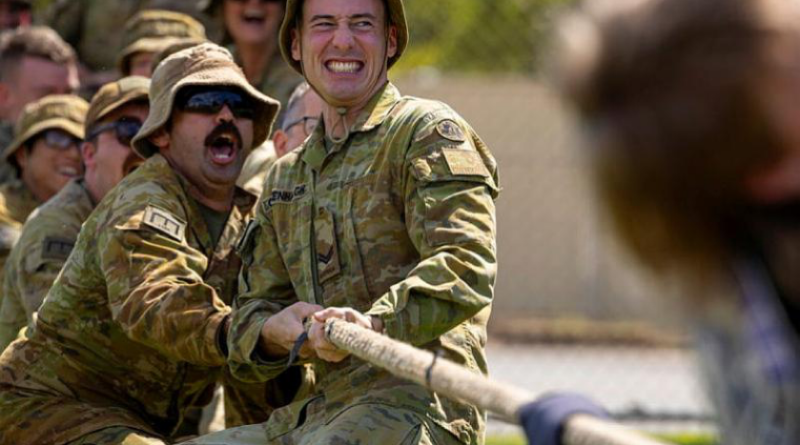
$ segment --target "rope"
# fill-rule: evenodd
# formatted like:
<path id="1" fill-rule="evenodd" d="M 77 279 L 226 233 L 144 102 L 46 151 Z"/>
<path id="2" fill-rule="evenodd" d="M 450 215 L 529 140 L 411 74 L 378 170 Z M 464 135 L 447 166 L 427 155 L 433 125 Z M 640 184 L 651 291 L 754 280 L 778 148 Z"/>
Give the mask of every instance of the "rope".
<path id="1" fill-rule="evenodd" d="M 438 358 L 430 351 L 422 350 L 345 321 L 331 319 L 326 322 L 325 333 L 331 343 L 361 359 L 401 377 L 426 387 L 444 396 L 474 405 L 494 413 L 510 423 L 519 424 L 518 410 L 524 405 L 534 400 L 534 396 L 522 389 L 493 380 L 481 374 L 475 373 L 444 358 Z M 567 421 L 562 438 L 564 445 L 664 445 L 664 443 L 641 435 L 620 425 L 591 417 L 576 415 Z"/>

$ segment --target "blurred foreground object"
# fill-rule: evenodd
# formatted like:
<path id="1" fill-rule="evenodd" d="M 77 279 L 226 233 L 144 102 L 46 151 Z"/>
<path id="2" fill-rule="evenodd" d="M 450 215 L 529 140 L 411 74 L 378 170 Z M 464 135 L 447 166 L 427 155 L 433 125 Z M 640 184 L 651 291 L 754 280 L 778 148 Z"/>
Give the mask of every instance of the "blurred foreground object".
<path id="1" fill-rule="evenodd" d="M 705 376 L 717 408 L 723 444 L 797 444 L 800 440 L 800 374 L 797 333 L 800 301 L 800 281 L 796 272 L 800 261 L 800 113 L 796 98 L 800 90 L 800 4 L 771 0 L 601 0 L 589 2 L 562 23 L 555 79 L 584 122 L 590 165 L 601 200 L 609 212 L 617 232 L 635 256 L 663 278 L 678 279 L 687 297 L 681 302 L 696 325 Z"/>

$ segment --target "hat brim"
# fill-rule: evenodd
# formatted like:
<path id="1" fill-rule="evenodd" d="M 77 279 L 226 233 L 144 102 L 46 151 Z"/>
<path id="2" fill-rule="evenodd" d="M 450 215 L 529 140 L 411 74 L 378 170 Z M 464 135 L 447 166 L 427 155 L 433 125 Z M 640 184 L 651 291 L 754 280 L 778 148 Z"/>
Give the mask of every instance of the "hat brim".
<path id="1" fill-rule="evenodd" d="M 13 155 L 26 143 L 32 138 L 43 131 L 54 129 L 62 130 L 75 137 L 82 140 L 84 139 L 84 127 L 80 124 L 65 118 L 54 118 L 45 120 L 37 123 L 28 128 L 23 134 L 17 135 L 11 143 L 2 154 L 4 160 L 10 161 Z"/>
<path id="2" fill-rule="evenodd" d="M 295 27 L 299 9 L 303 4 L 303 0 L 288 0 L 286 5 L 285 14 L 279 33 L 279 43 L 281 52 L 284 59 L 295 71 L 304 76 L 301 62 L 293 59 L 291 51 L 292 39 L 291 32 Z M 397 27 L 397 50 L 395 55 L 388 60 L 388 68 L 391 68 L 401 57 L 407 47 L 409 39 L 409 32 L 402 0 L 386 0 L 389 15 L 390 23 Z"/>
<path id="3" fill-rule="evenodd" d="M 138 90 L 134 90 L 122 96 L 115 101 L 109 104 L 99 111 L 97 115 L 92 122 L 87 121 L 85 127 L 85 133 L 87 136 L 94 126 L 108 115 L 127 104 L 138 100 L 145 101 L 148 99 L 148 95 L 147 91 Z"/>
<path id="4" fill-rule="evenodd" d="M 129 66 L 130 60 L 136 53 L 157 53 L 178 40 L 180 38 L 168 37 L 161 37 L 159 38 L 144 38 L 136 41 L 122 50 L 117 60 L 117 69 L 124 75 L 129 75 Z"/>
<path id="5" fill-rule="evenodd" d="M 280 110 L 280 103 L 257 90 L 228 66 L 222 65 L 216 67 L 193 73 L 183 78 L 175 84 L 175 86 L 166 91 L 167 97 L 150 97 L 150 108 L 148 117 L 143 126 L 132 142 L 133 149 L 143 158 L 148 158 L 158 152 L 158 148 L 150 141 L 150 137 L 156 134 L 159 129 L 163 128 L 170 119 L 174 109 L 174 102 L 177 94 L 181 89 L 191 86 L 211 86 L 234 87 L 239 88 L 256 103 L 256 112 L 253 121 L 253 139 L 252 148 L 259 146 L 266 141 L 271 131 L 274 121 Z M 167 103 L 166 107 L 157 105 Z"/>

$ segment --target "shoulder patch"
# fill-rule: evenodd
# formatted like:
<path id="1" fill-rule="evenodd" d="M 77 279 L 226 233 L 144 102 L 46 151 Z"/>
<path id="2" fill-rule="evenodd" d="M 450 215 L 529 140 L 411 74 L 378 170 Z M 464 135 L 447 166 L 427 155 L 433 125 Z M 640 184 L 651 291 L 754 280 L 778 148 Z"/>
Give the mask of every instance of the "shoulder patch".
<path id="1" fill-rule="evenodd" d="M 457 123 L 449 119 L 445 119 L 447 120 L 443 120 L 437 124 L 436 129 L 440 136 L 451 141 L 456 142 L 462 142 L 466 141 L 466 137 L 463 130 Z"/>
<path id="2" fill-rule="evenodd" d="M 488 171 L 480 155 L 476 151 L 453 148 L 442 148 L 444 157 L 451 174 L 459 176 L 477 176 L 486 177 L 490 176 Z"/>
<path id="3" fill-rule="evenodd" d="M 66 238 L 54 237 L 46 237 L 43 242 L 42 249 L 42 259 L 49 260 L 66 261 L 75 245 L 75 241 Z"/>
<path id="4" fill-rule="evenodd" d="M 180 220 L 168 212 L 153 206 L 148 206 L 145 210 L 144 217 L 142 223 L 178 241 L 183 241 L 186 227 L 186 223 Z"/>

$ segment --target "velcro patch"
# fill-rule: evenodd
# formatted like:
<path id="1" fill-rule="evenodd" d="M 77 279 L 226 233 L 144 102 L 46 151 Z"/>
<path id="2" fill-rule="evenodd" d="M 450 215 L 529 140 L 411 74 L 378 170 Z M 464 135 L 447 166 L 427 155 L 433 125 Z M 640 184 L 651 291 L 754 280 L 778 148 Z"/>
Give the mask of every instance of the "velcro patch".
<path id="1" fill-rule="evenodd" d="M 437 124 L 436 129 L 440 136 L 451 141 L 458 142 L 462 142 L 467 141 L 463 130 L 457 123 L 452 120 L 447 119 L 442 121 Z"/>
<path id="2" fill-rule="evenodd" d="M 56 237 L 46 237 L 43 242 L 42 253 L 42 259 L 61 261 L 66 261 L 74 247 L 75 243 L 74 240 Z"/>
<path id="3" fill-rule="evenodd" d="M 452 148 L 443 148 L 442 151 L 451 174 L 456 175 L 473 176 L 490 177 L 489 173 L 479 154 L 475 151 Z"/>
<path id="4" fill-rule="evenodd" d="M 144 218 L 142 223 L 178 241 L 183 241 L 185 235 L 186 223 L 178 219 L 168 212 L 152 206 L 148 206 L 145 210 Z"/>

